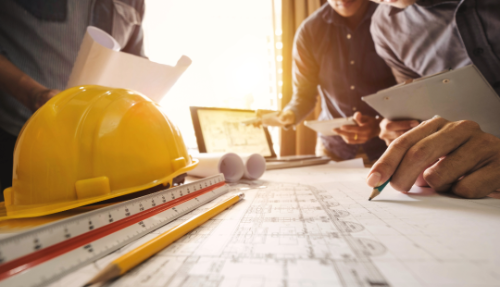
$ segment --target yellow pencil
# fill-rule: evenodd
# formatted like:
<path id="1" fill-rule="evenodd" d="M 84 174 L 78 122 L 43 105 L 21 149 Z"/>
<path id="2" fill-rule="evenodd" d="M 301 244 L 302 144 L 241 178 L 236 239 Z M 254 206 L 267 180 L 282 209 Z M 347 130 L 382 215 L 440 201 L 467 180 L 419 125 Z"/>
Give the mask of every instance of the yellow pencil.
<path id="1" fill-rule="evenodd" d="M 240 200 L 244 198 L 244 194 L 241 193 L 232 197 L 227 200 L 203 213 L 198 215 L 175 227 L 167 231 L 155 238 L 147 242 L 118 258 L 113 261 L 84 286 L 90 286 L 97 283 L 106 281 L 119 276 L 125 273 L 147 259 L 160 251 L 175 241 L 231 206 Z"/>

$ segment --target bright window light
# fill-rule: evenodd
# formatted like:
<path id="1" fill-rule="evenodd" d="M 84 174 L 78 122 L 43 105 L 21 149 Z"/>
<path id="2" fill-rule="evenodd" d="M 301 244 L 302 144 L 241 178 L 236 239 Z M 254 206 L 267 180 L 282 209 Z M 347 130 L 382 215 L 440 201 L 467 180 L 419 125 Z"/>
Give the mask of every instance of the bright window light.
<path id="1" fill-rule="evenodd" d="M 189 148 L 197 147 L 188 106 L 210 106 L 247 109 L 277 109 L 277 88 L 274 33 L 273 18 L 273 0 L 238 1 L 230 0 L 146 0 L 146 11 L 144 25 L 147 56 L 153 61 L 174 66 L 182 54 L 192 59 L 192 64 L 163 99 L 160 104 L 168 116 L 180 129 Z"/>

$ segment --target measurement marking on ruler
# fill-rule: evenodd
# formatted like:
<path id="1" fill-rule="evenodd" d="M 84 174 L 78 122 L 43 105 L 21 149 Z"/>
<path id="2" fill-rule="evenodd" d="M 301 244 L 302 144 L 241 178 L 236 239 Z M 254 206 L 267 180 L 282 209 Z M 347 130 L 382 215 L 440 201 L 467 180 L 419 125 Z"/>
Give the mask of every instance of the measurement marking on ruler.
<path id="1" fill-rule="evenodd" d="M 13 276 L 65 253 L 75 250 L 83 246 L 91 246 L 86 249 L 89 253 L 99 253 L 90 243 L 120 230 L 122 230 L 137 223 L 145 229 L 150 230 L 158 226 L 154 224 L 148 229 L 143 221 L 155 215 L 167 211 L 173 207 L 186 203 L 196 198 L 196 203 L 200 202 L 196 197 L 226 185 L 222 180 L 213 186 L 209 186 L 209 190 L 203 189 L 180 198 L 164 203 L 158 205 L 154 204 L 155 200 L 149 197 L 139 202 L 151 202 L 152 207 L 132 215 L 130 208 L 134 203 L 125 205 L 126 216 L 120 219 L 116 219 L 111 223 L 107 223 L 108 219 L 113 219 L 111 212 L 116 211 L 124 210 L 120 208 L 111 208 L 103 211 L 106 213 L 98 213 L 97 218 L 101 217 L 103 220 L 92 221 L 90 216 L 85 219 L 80 219 L 72 221 L 70 217 L 64 227 L 57 225 L 49 227 L 51 231 L 55 231 L 58 227 L 62 229 L 61 236 L 63 240 L 50 246 L 9 261 L 0 265 L 0 280 Z M 81 220 L 85 220 L 87 226 L 91 231 L 77 232 L 78 234 L 71 238 L 69 222 L 79 226 Z M 0 247 L 4 246 L 9 243 L 19 244 L 25 236 L 14 236 L 0 242 Z M 37 232 L 42 234 L 44 230 L 43 228 L 38 228 Z M 38 236 L 35 241 L 35 246 L 40 243 Z M 5 260 L 5 255 L 0 252 L 0 258 Z M 193 209 L 199 206 L 199 204 L 194 204 Z M 82 262 L 81 258 L 77 258 L 78 262 Z M 184 209 L 182 205 L 181 210 L 188 210 L 189 208 Z M 175 214 L 167 218 L 174 218 Z M 208 196 L 207 200 L 214 199 Z M 164 200 L 164 194 L 160 195 Z M 161 197 L 157 194 L 156 199 Z M 171 191 L 172 195 L 176 190 Z M 130 239 L 130 234 L 126 236 Z M 109 248 L 106 244 L 105 249 Z M 94 258 L 92 256 L 86 258 Z"/>

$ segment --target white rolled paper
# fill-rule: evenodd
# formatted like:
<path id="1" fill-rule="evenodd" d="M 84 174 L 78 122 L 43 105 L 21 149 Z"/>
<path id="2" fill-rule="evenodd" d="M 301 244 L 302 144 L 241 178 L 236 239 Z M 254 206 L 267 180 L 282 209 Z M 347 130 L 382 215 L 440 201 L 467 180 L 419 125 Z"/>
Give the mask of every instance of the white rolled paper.
<path id="1" fill-rule="evenodd" d="M 254 180 L 260 178 L 264 173 L 266 169 L 266 162 L 263 156 L 259 154 L 255 154 L 243 155 L 239 155 L 241 156 L 245 166 L 245 171 L 243 177 L 247 179 Z"/>
<path id="2" fill-rule="evenodd" d="M 199 162 L 198 166 L 194 169 L 188 172 L 188 176 L 189 175 L 200 177 L 206 177 L 221 173 L 223 173 L 225 178 L 226 182 L 235 182 L 241 179 L 245 172 L 245 166 L 241 157 L 234 153 L 202 153 L 192 157 L 198 158 Z"/>
<path id="3" fill-rule="evenodd" d="M 135 90 L 145 95 L 154 101 L 158 103 L 162 100 L 165 95 L 176 82 L 191 63 L 191 59 L 186 56 L 182 56 L 174 67 L 153 62 L 147 59 L 120 51 L 120 44 L 110 35 L 104 31 L 96 27 L 89 26 L 83 40 L 70 76 L 67 84 L 67 88 L 83 85 L 97 85 Z"/>
<path id="4" fill-rule="evenodd" d="M 244 178 L 252 180 L 260 178 L 266 170 L 266 163 L 264 157 L 259 154 L 248 154 L 238 155 L 234 153 L 202 153 L 192 157 L 199 158 L 199 165 L 193 170 L 188 172 L 188 175 L 200 177 L 206 177 L 218 174 L 223 172 L 226 182 L 235 182 L 244 177 Z"/>

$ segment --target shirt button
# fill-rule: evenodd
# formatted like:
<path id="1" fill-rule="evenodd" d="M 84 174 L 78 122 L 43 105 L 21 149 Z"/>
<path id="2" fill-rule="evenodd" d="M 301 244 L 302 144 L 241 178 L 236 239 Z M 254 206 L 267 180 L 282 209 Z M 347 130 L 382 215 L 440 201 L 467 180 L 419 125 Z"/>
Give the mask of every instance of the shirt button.
<path id="1" fill-rule="evenodd" d="M 483 54 L 484 50 L 481 48 L 475 48 L 473 51 L 473 53 L 475 56 L 479 56 Z"/>
<path id="2" fill-rule="evenodd" d="M 347 34 L 347 39 L 351 39 L 351 34 Z"/>
<path id="3" fill-rule="evenodd" d="M 349 64 L 354 65 L 355 61 L 354 62 L 353 60 L 349 62 L 351 63 Z"/>
<path id="4" fill-rule="evenodd" d="M 355 107 L 353 107 L 352 110 L 355 111 L 358 109 Z"/>
<path id="5" fill-rule="evenodd" d="M 349 88 L 352 90 L 356 89 L 355 88 L 355 86 L 353 85 Z"/>

